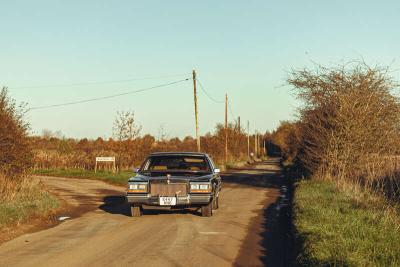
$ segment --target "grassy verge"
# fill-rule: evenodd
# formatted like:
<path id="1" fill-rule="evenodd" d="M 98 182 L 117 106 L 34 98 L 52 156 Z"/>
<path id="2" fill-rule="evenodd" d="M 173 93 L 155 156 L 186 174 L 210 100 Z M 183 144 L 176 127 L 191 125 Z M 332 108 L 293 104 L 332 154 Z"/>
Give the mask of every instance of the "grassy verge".
<path id="1" fill-rule="evenodd" d="M 400 213 L 383 208 L 385 205 L 384 200 L 379 200 L 368 197 L 361 199 L 355 200 L 337 189 L 334 185 L 328 182 L 314 181 L 310 180 L 298 182 L 294 202 L 294 223 L 297 233 L 298 262 L 300 266 L 400 266 L 400 217 Z"/>
<path id="2" fill-rule="evenodd" d="M 61 177 L 84 178 L 97 179 L 114 184 L 121 185 L 126 185 L 129 178 L 135 175 L 132 171 L 122 171 L 118 173 L 114 173 L 106 171 L 98 171 L 96 174 L 93 170 L 75 169 L 38 169 L 33 171 L 33 174 L 37 175 L 54 176 Z"/>
<path id="3" fill-rule="evenodd" d="M 97 179 L 102 180 L 109 183 L 119 185 L 126 185 L 129 178 L 135 176 L 134 172 L 129 170 L 128 171 L 124 170 L 114 174 L 114 173 L 107 171 L 99 170 L 96 174 L 93 170 L 77 169 L 68 169 L 60 168 L 58 169 L 40 169 L 32 170 L 32 174 L 36 175 L 51 176 L 61 177 L 82 178 Z M 221 168 L 221 171 L 225 171 L 226 169 L 245 166 L 244 165 L 248 163 L 245 161 L 241 161 L 237 162 L 231 162 L 224 164 L 218 164 L 218 167 Z"/>
<path id="4" fill-rule="evenodd" d="M 58 200 L 45 191 L 41 189 L 39 181 L 32 179 L 20 183 L 12 182 L 8 182 L 4 179 L 0 179 L 0 184 L 2 187 L 2 194 L 0 204 L 0 229 L 7 226 L 21 223 L 33 217 L 45 217 L 52 213 L 59 205 Z M 7 193 L 11 191 L 4 190 L 4 188 L 9 189 L 14 189 L 12 193 Z"/>
<path id="5" fill-rule="evenodd" d="M 225 171 L 229 169 L 242 167 L 246 165 L 247 163 L 247 161 L 232 161 L 234 162 L 229 162 L 225 163 L 217 164 L 221 171 Z"/>

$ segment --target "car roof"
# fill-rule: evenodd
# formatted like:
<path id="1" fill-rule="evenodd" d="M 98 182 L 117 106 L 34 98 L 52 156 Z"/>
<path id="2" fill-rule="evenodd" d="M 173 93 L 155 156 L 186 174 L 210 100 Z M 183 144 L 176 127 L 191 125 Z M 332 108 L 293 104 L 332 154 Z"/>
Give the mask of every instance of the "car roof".
<path id="1" fill-rule="evenodd" d="M 197 152 L 154 152 L 149 154 L 151 155 L 149 156 L 209 156 L 205 153 Z"/>

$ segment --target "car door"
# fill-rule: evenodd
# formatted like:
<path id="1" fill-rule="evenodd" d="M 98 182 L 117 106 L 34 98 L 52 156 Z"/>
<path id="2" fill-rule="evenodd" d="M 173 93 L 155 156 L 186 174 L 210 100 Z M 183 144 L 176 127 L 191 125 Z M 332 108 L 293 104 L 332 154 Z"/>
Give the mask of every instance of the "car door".
<path id="1" fill-rule="evenodd" d="M 208 155 L 207 157 L 209 162 L 211 166 L 213 173 L 214 173 L 213 178 L 215 180 L 214 183 L 216 183 L 216 186 L 219 192 L 221 190 L 222 184 L 221 178 L 219 173 L 215 173 L 216 166 L 213 161 Z"/>

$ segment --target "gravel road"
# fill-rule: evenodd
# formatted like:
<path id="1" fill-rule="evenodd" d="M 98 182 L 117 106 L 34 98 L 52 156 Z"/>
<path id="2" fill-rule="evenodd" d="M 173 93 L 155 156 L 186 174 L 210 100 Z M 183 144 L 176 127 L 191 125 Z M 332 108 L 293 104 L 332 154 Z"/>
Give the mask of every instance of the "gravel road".
<path id="1" fill-rule="evenodd" d="M 249 167 L 233 170 L 223 174 L 223 188 L 220 199 L 220 209 L 215 212 L 213 217 L 201 217 L 197 210 L 177 211 L 161 209 L 153 210 L 145 210 L 144 216 L 137 218 L 130 217 L 129 208 L 123 201 L 125 188 L 111 185 L 95 180 L 48 177 L 42 177 L 43 183 L 70 205 L 63 215 L 71 218 L 52 228 L 21 236 L 5 243 L 0 246 L 0 266 L 233 266 L 261 266 L 265 264 L 265 224 L 264 211 L 276 202 L 281 193 L 279 180 L 281 176 L 278 161 L 275 159 Z"/>

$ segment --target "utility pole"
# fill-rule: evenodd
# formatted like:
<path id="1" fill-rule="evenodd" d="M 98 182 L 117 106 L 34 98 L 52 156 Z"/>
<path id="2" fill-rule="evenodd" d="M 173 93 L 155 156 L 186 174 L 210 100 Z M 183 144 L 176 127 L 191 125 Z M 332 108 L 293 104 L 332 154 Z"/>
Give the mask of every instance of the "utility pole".
<path id="1" fill-rule="evenodd" d="M 225 104 L 225 163 L 227 163 L 228 157 L 228 96 L 226 93 Z"/>
<path id="2" fill-rule="evenodd" d="M 247 137 L 248 151 L 248 158 L 250 161 L 250 144 L 249 129 L 249 121 L 247 121 Z"/>
<path id="3" fill-rule="evenodd" d="M 257 147 L 257 138 L 258 140 L 257 136 L 257 132 L 255 132 L 255 137 L 254 135 L 255 143 L 255 148 L 253 149 L 255 149 L 254 153 L 256 158 L 257 158 L 257 152 L 258 154 Z"/>
<path id="4" fill-rule="evenodd" d="M 197 149 L 199 153 L 200 151 L 200 138 L 199 134 L 198 117 L 198 108 L 197 97 L 196 80 L 196 73 L 194 69 L 193 72 L 193 77 L 194 95 L 194 99 L 195 117 L 196 131 Z"/>
<path id="5" fill-rule="evenodd" d="M 238 132 L 240 135 L 241 131 L 241 126 L 240 115 L 238 118 Z"/>
<path id="6" fill-rule="evenodd" d="M 267 156 L 266 145 L 266 141 L 264 136 L 263 138 L 263 156 Z"/>

